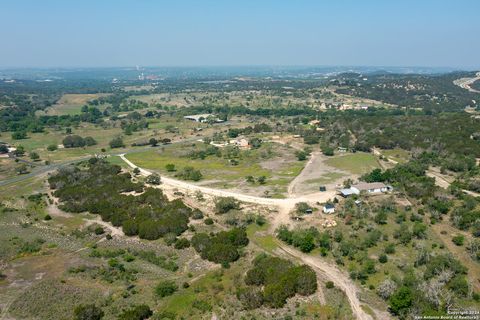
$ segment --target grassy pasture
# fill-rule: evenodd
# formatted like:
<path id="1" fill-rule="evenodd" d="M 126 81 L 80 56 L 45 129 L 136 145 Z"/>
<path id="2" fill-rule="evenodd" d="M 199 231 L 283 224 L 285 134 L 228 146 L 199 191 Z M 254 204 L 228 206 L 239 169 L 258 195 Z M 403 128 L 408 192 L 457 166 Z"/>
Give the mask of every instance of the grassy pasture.
<path id="1" fill-rule="evenodd" d="M 80 114 L 82 106 L 87 104 L 88 101 L 96 99 L 103 96 L 107 96 L 109 94 L 64 94 L 58 101 L 56 104 L 46 109 L 45 112 L 39 112 L 39 115 L 59 115 L 57 116 L 66 115 L 73 115 Z M 107 106 L 99 106 L 100 111 Z"/>
<path id="2" fill-rule="evenodd" d="M 397 148 L 395 149 L 387 150 L 383 150 L 381 151 L 382 153 L 385 157 L 393 160 L 400 163 L 404 163 L 407 162 L 410 157 L 409 153 L 405 150 Z"/>
<path id="3" fill-rule="evenodd" d="M 335 156 L 325 161 L 326 164 L 335 168 L 355 174 L 360 175 L 368 172 L 376 168 L 381 168 L 375 156 L 369 153 L 359 152 L 355 153 Z"/>
<path id="4" fill-rule="evenodd" d="M 190 151 L 202 148 L 203 144 L 198 142 L 191 144 L 180 144 L 174 145 L 164 148 L 160 151 L 154 150 L 136 153 L 128 154 L 127 158 L 140 167 L 157 171 L 165 175 L 174 176 L 176 172 L 167 172 L 165 166 L 170 163 L 175 164 L 177 170 L 180 170 L 187 166 L 191 166 L 201 171 L 203 178 L 210 186 L 230 188 L 253 189 L 268 189 L 272 196 L 280 197 L 285 190 L 290 181 L 299 174 L 305 164 L 296 160 L 293 155 L 293 150 L 284 146 L 280 147 L 272 144 L 265 144 L 259 149 L 246 150 L 241 152 L 238 165 L 231 165 L 227 159 L 215 156 L 210 156 L 203 160 L 199 159 L 192 160 L 187 156 Z M 245 181 L 245 176 L 255 176 L 253 177 L 265 176 L 267 179 L 265 185 L 256 184 L 250 184 Z"/>

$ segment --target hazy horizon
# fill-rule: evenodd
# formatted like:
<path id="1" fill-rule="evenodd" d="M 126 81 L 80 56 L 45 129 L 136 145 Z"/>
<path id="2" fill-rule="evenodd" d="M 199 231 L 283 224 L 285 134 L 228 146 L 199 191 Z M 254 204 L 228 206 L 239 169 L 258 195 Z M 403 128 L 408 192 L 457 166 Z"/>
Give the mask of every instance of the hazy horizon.
<path id="1" fill-rule="evenodd" d="M 258 3 L 250 0 L 240 2 L 202 1 L 185 0 L 172 3 L 127 0 L 119 1 L 107 0 L 101 1 L 20 0 L 3 5 L 0 14 L 0 32 L 3 48 L 0 52 L 0 68 L 88 68 L 129 67 L 137 65 L 156 67 L 245 67 L 260 66 L 287 67 L 318 66 L 421 67 L 471 70 L 480 68 L 478 57 L 480 42 L 474 39 L 480 32 L 477 15 L 480 10 L 480 2 L 472 0 L 418 1 L 385 2 L 377 0 L 363 1 L 322 2 L 303 0 L 290 3 L 269 0 Z"/>

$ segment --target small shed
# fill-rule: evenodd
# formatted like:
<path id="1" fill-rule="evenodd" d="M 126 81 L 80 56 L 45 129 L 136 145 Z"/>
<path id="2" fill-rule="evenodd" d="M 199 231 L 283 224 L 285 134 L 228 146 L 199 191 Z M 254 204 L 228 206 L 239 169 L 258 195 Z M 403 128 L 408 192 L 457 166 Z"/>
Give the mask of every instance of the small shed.
<path id="1" fill-rule="evenodd" d="M 333 204 L 329 203 L 328 203 L 323 206 L 323 212 L 327 214 L 331 214 L 335 212 L 335 206 Z"/>

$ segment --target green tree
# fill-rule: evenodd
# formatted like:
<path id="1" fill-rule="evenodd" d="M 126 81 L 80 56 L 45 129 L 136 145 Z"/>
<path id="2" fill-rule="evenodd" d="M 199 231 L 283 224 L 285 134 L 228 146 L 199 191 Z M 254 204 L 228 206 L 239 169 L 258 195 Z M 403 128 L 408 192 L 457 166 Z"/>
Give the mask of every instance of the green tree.
<path id="1" fill-rule="evenodd" d="M 109 144 L 112 149 L 117 148 L 121 148 L 125 147 L 123 140 L 121 137 L 117 137 L 113 139 L 109 142 Z"/>
<path id="2" fill-rule="evenodd" d="M 402 286 L 390 297 L 389 302 L 390 310 L 396 315 L 401 315 L 407 312 L 411 306 L 413 301 L 413 295 L 412 290 L 408 287 Z"/>
<path id="3" fill-rule="evenodd" d="M 86 146 L 92 146 L 97 144 L 97 141 L 92 137 L 88 136 L 84 138 L 84 142 Z"/>
<path id="4" fill-rule="evenodd" d="M 150 138 L 149 140 L 149 144 L 153 147 L 157 146 L 158 142 L 158 140 L 154 138 Z"/>

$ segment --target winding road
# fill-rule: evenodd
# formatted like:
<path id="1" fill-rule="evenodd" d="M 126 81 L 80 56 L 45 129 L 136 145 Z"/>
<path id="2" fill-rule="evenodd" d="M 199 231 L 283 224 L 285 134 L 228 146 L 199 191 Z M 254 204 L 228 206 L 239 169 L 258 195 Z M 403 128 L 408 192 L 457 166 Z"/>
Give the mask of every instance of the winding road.
<path id="1" fill-rule="evenodd" d="M 186 182 L 162 176 L 161 180 L 163 186 L 168 186 L 189 192 L 194 192 L 198 191 L 211 196 L 230 197 L 234 197 L 240 201 L 248 203 L 278 207 L 278 212 L 272 222 L 270 230 L 272 234 L 279 225 L 291 223 L 289 214 L 298 202 L 326 202 L 335 196 L 336 192 L 332 190 L 325 192 L 318 192 L 296 197 L 292 194 L 290 198 L 280 199 L 267 198 L 248 195 L 230 191 L 217 189 L 196 185 Z M 359 289 L 346 273 L 337 268 L 337 266 L 317 257 L 306 255 L 295 249 L 278 241 L 278 247 L 281 252 L 297 259 L 310 266 L 320 275 L 325 278 L 334 282 L 336 286 L 344 292 L 351 306 L 352 312 L 357 319 L 364 320 L 369 320 L 373 319 L 371 315 L 364 311 L 359 297 Z M 23 175 L 0 181 L 0 186 L 6 185 L 28 179 L 54 170 L 63 166 L 86 160 L 91 157 L 86 157 L 59 163 L 38 167 L 30 173 Z M 129 152 L 117 154 L 110 154 L 110 156 L 118 156 L 129 166 L 133 169 L 138 168 L 142 176 L 148 176 L 153 173 L 137 166 L 124 156 L 128 153 L 133 153 L 145 151 L 152 147 L 133 150 Z M 377 319 L 388 319 L 391 317 L 386 312 L 374 309 L 370 307 L 375 312 Z M 189 140 L 187 139 L 177 142 L 184 142 Z"/>
<path id="2" fill-rule="evenodd" d="M 190 192 L 200 191 L 205 194 L 212 196 L 233 197 L 240 201 L 262 205 L 274 206 L 278 208 L 278 213 L 272 222 L 271 233 L 280 225 L 289 222 L 289 213 L 298 202 L 308 202 L 315 201 L 324 202 L 335 196 L 335 191 L 321 192 L 302 196 L 283 199 L 275 199 L 252 196 L 234 192 L 195 185 L 190 183 L 162 176 L 161 179 L 162 185 L 171 187 Z M 334 282 L 336 286 L 344 292 L 350 304 L 353 313 L 357 319 L 364 320 L 371 320 L 373 317 L 363 310 L 361 301 L 358 296 L 359 291 L 355 283 L 351 280 L 347 274 L 339 269 L 335 265 L 317 257 L 311 256 L 303 253 L 289 246 L 277 241 L 279 249 L 286 254 L 297 259 L 310 266 L 319 274 L 323 277 Z M 124 154 L 120 154 L 119 157 L 133 169 L 138 168 L 142 176 L 148 176 L 153 173 L 138 166 L 126 158 Z M 389 319 L 390 315 L 386 312 L 371 308 L 379 319 Z"/>

